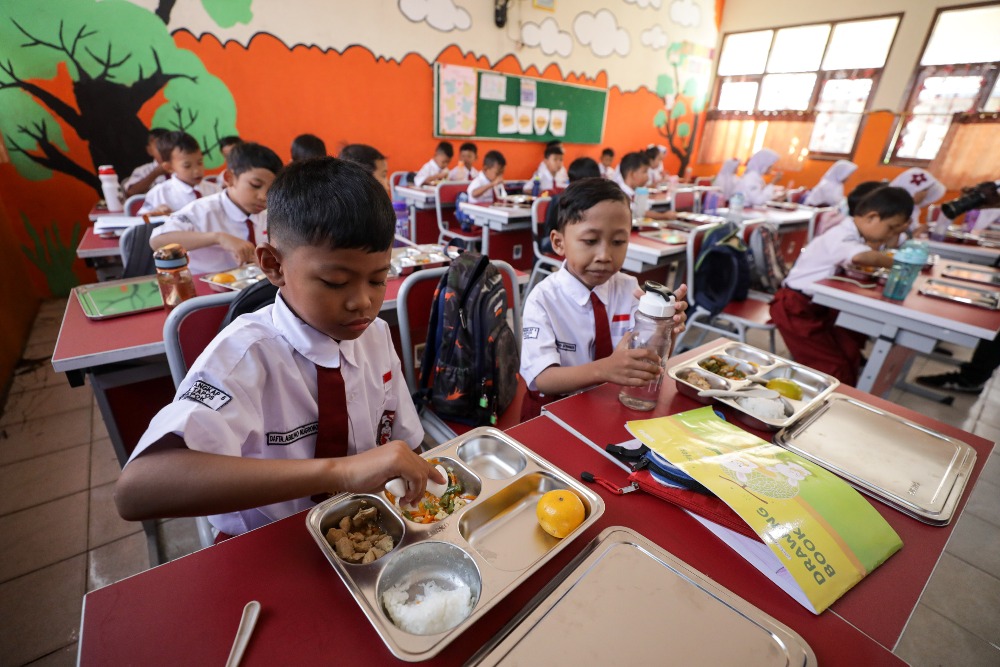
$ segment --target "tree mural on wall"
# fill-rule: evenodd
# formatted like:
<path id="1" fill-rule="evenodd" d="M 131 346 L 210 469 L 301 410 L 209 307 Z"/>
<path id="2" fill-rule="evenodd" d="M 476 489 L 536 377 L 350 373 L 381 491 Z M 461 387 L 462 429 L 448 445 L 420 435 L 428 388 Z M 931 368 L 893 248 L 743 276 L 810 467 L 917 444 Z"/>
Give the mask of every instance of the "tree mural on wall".
<path id="1" fill-rule="evenodd" d="M 696 54 L 704 48 L 688 42 L 674 42 L 666 49 L 666 57 L 671 69 L 671 73 L 660 75 L 657 80 L 656 92 L 664 101 L 664 107 L 654 115 L 653 124 L 657 130 L 667 141 L 668 149 L 680 160 L 679 173 L 683 176 L 691 160 L 699 123 L 705 107 L 708 88 L 708 64 L 711 60 Z"/>

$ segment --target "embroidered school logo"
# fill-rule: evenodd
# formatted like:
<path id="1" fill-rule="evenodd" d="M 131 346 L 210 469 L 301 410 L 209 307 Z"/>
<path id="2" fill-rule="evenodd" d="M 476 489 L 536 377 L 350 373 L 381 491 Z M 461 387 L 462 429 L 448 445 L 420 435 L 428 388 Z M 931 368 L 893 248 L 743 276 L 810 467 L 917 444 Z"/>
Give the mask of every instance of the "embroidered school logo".
<path id="1" fill-rule="evenodd" d="M 558 350 L 570 352 L 575 352 L 577 348 L 576 344 L 562 342 L 557 340 L 555 343 Z"/>
<path id="2" fill-rule="evenodd" d="M 198 402 L 213 410 L 218 410 L 232 400 L 231 396 L 223 391 L 201 380 L 199 380 L 181 396 L 181 399 L 186 399 Z"/>
<path id="3" fill-rule="evenodd" d="M 916 173 L 912 175 L 910 180 L 912 185 L 919 186 L 923 184 L 927 179 L 926 174 L 922 173 Z"/>
<path id="4" fill-rule="evenodd" d="M 267 445 L 275 445 L 284 446 L 311 435 L 318 434 L 318 421 L 316 421 L 296 428 L 284 433 L 278 432 L 267 432 Z"/>
<path id="5" fill-rule="evenodd" d="M 537 339 L 539 332 L 539 327 L 523 327 L 523 339 Z"/>
<path id="6" fill-rule="evenodd" d="M 377 443 L 379 446 L 387 444 L 391 440 L 392 432 L 392 428 L 395 418 L 395 411 L 384 411 L 378 424 L 377 437 Z"/>

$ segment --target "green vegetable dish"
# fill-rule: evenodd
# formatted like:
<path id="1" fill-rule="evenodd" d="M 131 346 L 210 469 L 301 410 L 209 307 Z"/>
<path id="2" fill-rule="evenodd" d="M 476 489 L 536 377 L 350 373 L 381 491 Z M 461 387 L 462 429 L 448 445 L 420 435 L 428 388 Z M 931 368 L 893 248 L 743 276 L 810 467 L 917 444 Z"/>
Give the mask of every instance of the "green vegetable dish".
<path id="1" fill-rule="evenodd" d="M 476 498 L 476 495 L 464 494 L 465 488 L 451 467 L 446 467 L 448 479 L 448 485 L 444 494 L 439 498 L 426 491 L 423 498 L 416 506 L 400 506 L 404 518 L 416 523 L 431 523 L 445 519 L 450 515 Z M 387 490 L 386 495 L 391 503 L 396 503 L 396 499 Z M 438 464 L 437 460 L 431 459 L 431 464 Z"/>

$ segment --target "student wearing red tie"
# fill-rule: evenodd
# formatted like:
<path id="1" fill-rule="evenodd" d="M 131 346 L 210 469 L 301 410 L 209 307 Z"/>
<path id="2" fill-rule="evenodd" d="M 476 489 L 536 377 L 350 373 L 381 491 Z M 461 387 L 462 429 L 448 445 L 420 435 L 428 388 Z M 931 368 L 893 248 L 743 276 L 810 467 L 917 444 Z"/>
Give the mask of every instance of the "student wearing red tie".
<path id="1" fill-rule="evenodd" d="M 549 232 L 553 250 L 565 258 L 560 270 L 543 280 L 529 294 L 524 307 L 520 373 L 530 389 L 522 408 L 522 420 L 537 416 L 543 404 L 604 382 L 638 386 L 648 383 L 660 372 L 659 357 L 647 350 L 628 350 L 627 334 L 633 327 L 633 317 L 638 305 L 638 280 L 620 272 L 626 254 L 632 223 L 629 199 L 617 184 L 604 178 L 585 178 L 571 184 L 560 196 L 556 229 Z M 683 330 L 686 287 L 682 286 L 678 293 L 678 309 L 675 331 Z"/>
<path id="2" fill-rule="evenodd" d="M 215 182 L 204 179 L 204 164 L 202 152 L 198 143 L 193 137 L 183 132 L 167 132 L 156 139 L 156 148 L 161 160 L 161 167 L 170 178 L 152 187 L 148 192 L 139 213 L 153 215 L 169 214 L 202 197 L 219 192 L 220 188 Z"/>
<path id="3" fill-rule="evenodd" d="M 269 196 L 270 238 L 255 249 L 260 267 L 279 290 L 275 304 L 241 317 L 225 328 L 195 361 L 172 402 L 155 416 L 117 482 L 115 498 L 120 514 L 129 521 L 156 517 L 208 515 L 212 524 L 225 534 L 236 535 L 313 506 L 318 498 L 331 493 L 376 491 L 392 478 L 402 477 L 407 484 L 406 503 L 421 499 L 428 478 L 445 483 L 438 471 L 412 451 L 422 443 L 423 431 L 403 377 L 387 324 L 377 317 L 384 297 L 396 222 L 391 202 L 380 183 L 359 165 L 329 157 L 291 164 L 276 178 Z"/>
<path id="4" fill-rule="evenodd" d="M 164 224 L 152 232 L 150 243 L 154 250 L 171 243 L 178 243 L 188 251 L 190 270 L 196 274 L 220 272 L 254 260 L 257 243 L 267 240 L 267 192 L 282 166 L 280 158 L 270 149 L 255 143 L 245 142 L 234 147 L 227 161 L 227 168 L 224 174 L 225 190 L 216 194 L 199 198 L 169 217 Z"/>

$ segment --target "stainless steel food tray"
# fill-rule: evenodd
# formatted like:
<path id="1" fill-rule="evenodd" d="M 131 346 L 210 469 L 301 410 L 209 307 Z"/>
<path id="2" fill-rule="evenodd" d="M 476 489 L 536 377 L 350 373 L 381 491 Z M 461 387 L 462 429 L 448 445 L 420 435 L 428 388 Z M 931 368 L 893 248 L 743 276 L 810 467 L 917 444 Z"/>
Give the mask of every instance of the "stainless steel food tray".
<path id="1" fill-rule="evenodd" d="M 628 663 L 638 665 L 736 665 L 808 667 L 817 664 L 813 651 L 797 633 L 694 569 L 643 536 L 625 527 L 609 527 L 590 543 L 576 559 L 488 644 L 470 660 L 469 665 L 612 665 Z M 608 637 L 627 628 L 627 639 L 618 642 Z"/>
<path id="2" fill-rule="evenodd" d="M 418 268 L 431 268 L 445 265 L 450 263 L 451 259 L 440 244 L 424 244 L 416 246 L 395 248 L 392 250 L 391 267 L 391 273 L 398 276 L 408 275 Z"/>
<path id="3" fill-rule="evenodd" d="M 804 420 L 774 435 L 775 443 L 808 459 L 844 478 L 860 491 L 877 498 L 926 523 L 943 526 L 950 522 L 976 460 L 976 452 L 970 445 L 855 399 L 838 394 L 830 397 Z"/>
<path id="4" fill-rule="evenodd" d="M 653 231 L 645 231 L 639 232 L 640 236 L 659 242 L 672 245 L 682 245 L 687 243 L 688 239 L 688 232 L 671 229 L 660 229 Z"/>
<path id="5" fill-rule="evenodd" d="M 992 310 L 1000 309 L 1000 291 L 988 290 L 957 283 L 932 279 L 927 281 L 919 288 L 919 293 L 924 295 Z"/>
<path id="6" fill-rule="evenodd" d="M 776 431 L 792 424 L 834 391 L 840 384 L 836 378 L 747 344 L 726 340 L 693 360 L 671 367 L 667 374 L 675 380 L 679 392 L 705 404 L 717 401 L 736 409 L 739 420 L 755 428 Z M 678 377 L 692 368 L 715 389 L 732 390 L 761 386 L 769 379 L 780 377 L 795 380 L 803 389 L 803 400 L 786 399 L 793 412 L 780 419 L 771 419 L 754 415 L 742 407 L 735 399 L 702 397 L 698 395 L 699 388 Z M 745 380 L 727 379 L 702 368 L 698 363 L 712 356 L 719 356 L 731 360 L 749 377 Z"/>
<path id="7" fill-rule="evenodd" d="M 307 528 L 391 652 L 404 661 L 420 661 L 433 657 L 521 583 L 601 517 L 606 507 L 601 497 L 499 430 L 486 427 L 473 430 L 424 454 L 450 468 L 477 498 L 444 520 L 427 525 L 410 522 L 381 494 L 340 494 L 316 506 L 307 516 Z M 445 584 L 457 578 L 467 582 L 477 599 L 470 615 L 453 629 L 434 635 L 416 635 L 401 630 L 390 619 L 382 604 L 382 592 L 401 581 L 434 580 Z M 342 561 L 325 538 L 326 531 L 344 516 L 353 515 L 363 501 L 380 509 L 379 523 L 396 541 L 394 549 L 378 560 L 362 566 Z M 587 514 L 583 524 L 562 540 L 550 536 L 539 527 L 535 513 L 539 496 L 554 489 L 571 489 L 583 502 Z"/>
<path id="8" fill-rule="evenodd" d="M 266 279 L 266 277 L 261 269 L 257 264 L 249 263 L 234 268 L 202 276 L 201 280 L 207 283 L 216 291 L 222 292 L 231 291 L 239 291 Z M 235 280 L 228 282 L 217 282 L 213 279 L 220 274 L 230 274 Z"/>
<path id="9" fill-rule="evenodd" d="M 74 287 L 73 290 L 87 319 L 99 320 L 144 312 L 163 308 L 163 301 L 156 275 L 152 276 L 141 276 Z"/>
<path id="10" fill-rule="evenodd" d="M 963 266 L 958 266 L 949 264 L 945 266 L 942 276 L 948 278 L 978 283 L 1000 288 L 1000 272 L 984 268 L 974 268 Z"/>

